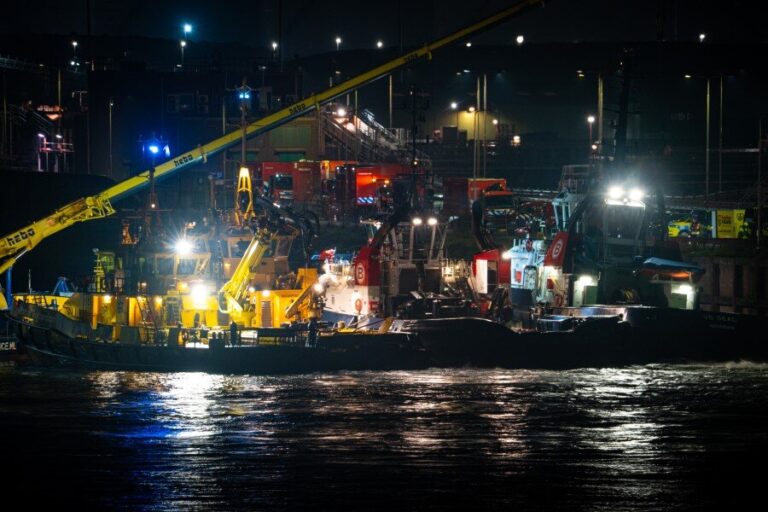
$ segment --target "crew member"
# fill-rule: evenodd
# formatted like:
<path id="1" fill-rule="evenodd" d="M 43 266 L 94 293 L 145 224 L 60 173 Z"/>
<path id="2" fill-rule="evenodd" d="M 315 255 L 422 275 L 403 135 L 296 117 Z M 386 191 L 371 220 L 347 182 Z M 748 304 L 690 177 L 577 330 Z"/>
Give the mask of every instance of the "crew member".
<path id="1" fill-rule="evenodd" d="M 235 346 L 238 342 L 238 328 L 237 324 L 233 319 L 230 325 L 230 342 L 232 346 Z"/>

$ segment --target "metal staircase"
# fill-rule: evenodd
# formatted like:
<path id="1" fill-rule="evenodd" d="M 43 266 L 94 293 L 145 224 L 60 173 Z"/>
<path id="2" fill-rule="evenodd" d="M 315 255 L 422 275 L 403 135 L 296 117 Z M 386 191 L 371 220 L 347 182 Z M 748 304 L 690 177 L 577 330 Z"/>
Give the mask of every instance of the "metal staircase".
<path id="1" fill-rule="evenodd" d="M 139 296 L 136 301 L 141 316 L 140 326 L 146 333 L 146 342 L 153 343 L 157 341 L 157 334 L 159 330 L 159 324 L 152 307 L 147 298 Z"/>
<path id="2" fill-rule="evenodd" d="M 409 163 L 412 155 L 412 148 L 407 141 L 408 137 L 399 137 L 397 133 L 383 126 L 377 122 L 370 111 L 362 110 L 357 116 L 351 113 L 343 117 L 337 117 L 335 108 L 321 113 L 320 118 L 321 128 L 325 138 L 326 148 L 335 148 L 337 158 L 367 162 Z M 422 151 L 417 149 L 416 155 L 421 165 L 431 169 L 431 161 L 429 155 Z"/>

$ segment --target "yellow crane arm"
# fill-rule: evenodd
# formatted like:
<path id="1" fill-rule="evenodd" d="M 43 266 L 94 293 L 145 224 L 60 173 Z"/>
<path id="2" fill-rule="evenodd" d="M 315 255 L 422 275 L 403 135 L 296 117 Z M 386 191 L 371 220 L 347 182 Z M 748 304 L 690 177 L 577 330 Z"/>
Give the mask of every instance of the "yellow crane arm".
<path id="1" fill-rule="evenodd" d="M 246 295 L 249 282 L 249 275 L 252 269 L 259 266 L 263 258 L 270 246 L 271 241 L 274 236 L 272 232 L 267 229 L 259 229 L 254 235 L 252 240 L 240 260 L 229 281 L 222 286 L 218 293 L 219 310 L 223 313 L 229 313 L 243 310 L 242 302 Z"/>
<path id="2" fill-rule="evenodd" d="M 35 247 L 46 238 L 78 222 L 107 217 L 115 212 L 109 200 L 102 195 L 98 195 L 79 199 L 57 210 L 45 218 L 35 222 L 3 237 L 0 241 L 0 274 L 11 267 L 18 258 Z"/>
<path id="3" fill-rule="evenodd" d="M 0 243 L 0 272 L 11 267 L 19 257 L 36 246 L 45 238 L 78 222 L 105 217 L 115 212 L 110 203 L 148 186 L 153 172 L 155 179 L 160 179 L 199 162 L 206 161 L 208 156 L 214 154 L 240 142 L 243 135 L 243 130 L 236 130 L 158 165 L 135 176 L 114 185 L 98 195 L 77 200 L 41 220 L 3 237 Z M 430 58 L 433 51 L 494 25 L 532 6 L 543 2 L 543 0 L 521 0 L 512 6 L 476 23 L 388 62 L 317 94 L 313 95 L 250 124 L 244 129 L 247 137 L 259 135 L 306 114 L 339 97 L 389 74 L 393 71 L 425 57 Z"/>

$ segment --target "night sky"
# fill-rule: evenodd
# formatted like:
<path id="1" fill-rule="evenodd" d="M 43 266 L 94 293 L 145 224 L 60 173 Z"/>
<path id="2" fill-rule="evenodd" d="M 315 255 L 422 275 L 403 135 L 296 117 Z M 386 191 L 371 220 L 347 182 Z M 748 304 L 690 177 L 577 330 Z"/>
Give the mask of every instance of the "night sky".
<path id="1" fill-rule="evenodd" d="M 696 1 L 648 0 L 553 0 L 504 26 L 477 38 L 478 43 L 510 43 L 517 33 L 525 33 L 528 43 L 574 41 L 654 41 L 660 38 L 659 25 L 664 28 L 661 38 L 695 41 L 700 32 L 706 32 L 710 42 L 765 42 L 768 38 L 755 2 L 726 1 L 719 7 Z M 338 35 L 343 38 L 342 49 L 371 47 L 379 37 L 388 45 L 397 45 L 399 20 L 402 20 L 403 41 L 406 46 L 422 43 L 514 3 L 507 0 L 481 0 L 474 2 L 442 1 L 437 0 L 414 2 L 395 0 L 384 2 L 283 0 L 284 47 L 286 58 L 335 50 L 334 38 Z M 191 39 L 221 42 L 235 41 L 251 46 L 266 46 L 277 37 L 279 0 L 225 1 L 212 2 L 200 0 L 150 2 L 135 0 L 110 1 L 92 0 L 93 34 L 130 35 L 174 38 L 181 37 L 181 23 L 187 20 L 196 28 Z M 0 33 L 33 33 L 84 34 L 86 30 L 86 0 L 61 0 L 40 2 L 15 1 L 4 7 L 5 15 L 0 16 Z"/>

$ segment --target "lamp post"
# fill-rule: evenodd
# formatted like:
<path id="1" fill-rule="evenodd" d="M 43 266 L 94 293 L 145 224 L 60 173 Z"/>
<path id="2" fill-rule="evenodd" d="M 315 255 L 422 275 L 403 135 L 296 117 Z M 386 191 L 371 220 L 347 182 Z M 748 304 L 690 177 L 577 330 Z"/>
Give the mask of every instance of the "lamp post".
<path id="1" fill-rule="evenodd" d="M 250 107 L 251 93 L 252 90 L 246 83 L 245 77 L 241 86 L 236 89 L 237 90 L 241 113 L 241 128 L 242 132 L 241 145 L 241 162 L 240 166 L 242 167 L 246 166 L 246 146 L 247 124 L 247 113 Z"/>
<path id="2" fill-rule="evenodd" d="M 598 151 L 602 148 L 603 136 L 603 117 L 604 103 L 603 99 L 604 91 L 602 75 L 599 71 L 596 73 L 597 79 L 597 116 L 589 116 L 593 118 L 592 123 L 597 123 L 597 139 Z M 577 70 L 577 76 L 580 80 L 586 78 L 586 72 L 582 70 Z M 590 133 L 590 140 L 589 142 L 590 146 L 595 142 Z M 594 72 L 590 72 L 591 75 Z"/>
<path id="3" fill-rule="evenodd" d="M 706 121 L 705 138 L 706 136 L 705 145 L 705 205 L 708 201 L 709 197 L 710 171 L 710 78 L 707 76 L 706 87 Z"/>
<path id="4" fill-rule="evenodd" d="M 706 75 L 706 81 L 705 130 L 705 200 L 709 199 L 710 185 L 710 132 L 711 110 L 711 77 Z M 718 191 L 722 191 L 722 159 L 723 113 L 723 79 L 721 74 L 720 79 L 719 132 L 719 157 L 718 161 L 719 165 L 718 174 Z M 684 76 L 686 80 L 692 79 L 694 75 L 686 74 Z"/>
<path id="5" fill-rule="evenodd" d="M 113 148 L 112 127 L 114 100 L 110 97 L 109 104 L 109 168 L 108 166 L 109 173 L 109 177 L 113 177 Z"/>
<path id="6" fill-rule="evenodd" d="M 338 37 L 335 38 L 336 50 L 338 52 L 340 48 L 340 43 L 341 45 L 342 41 L 341 37 L 336 36 Z"/>
<path id="7" fill-rule="evenodd" d="M 182 68 L 184 65 L 184 56 L 185 48 L 187 44 L 187 40 L 189 35 L 193 30 L 192 24 L 186 22 L 182 24 L 182 38 L 180 42 L 181 56 L 181 62 Z"/>
<path id="8" fill-rule="evenodd" d="M 450 104 L 450 108 L 456 112 L 456 117 L 457 135 L 458 137 L 459 123 L 459 117 L 458 102 L 454 101 L 453 100 Z"/>
<path id="9" fill-rule="evenodd" d="M 592 156 L 593 134 L 592 129 L 596 119 L 594 115 L 589 115 L 587 118 L 589 139 L 588 144 L 588 161 L 591 162 Z"/>
<path id="10" fill-rule="evenodd" d="M 181 57 L 181 65 L 183 68 L 184 64 L 184 54 L 185 48 L 187 44 L 186 40 L 182 40 L 180 41 Z"/>

